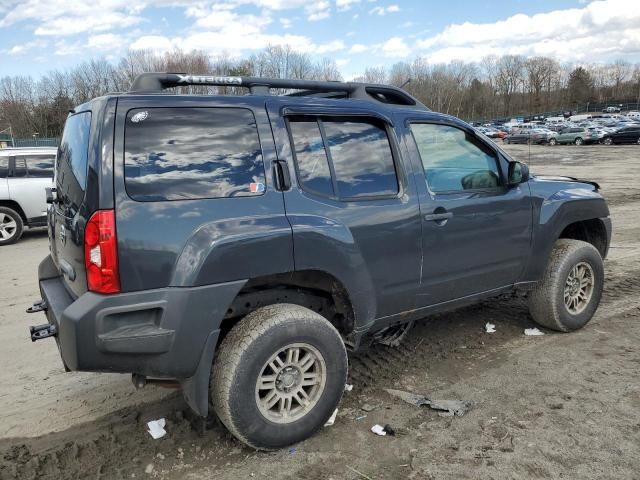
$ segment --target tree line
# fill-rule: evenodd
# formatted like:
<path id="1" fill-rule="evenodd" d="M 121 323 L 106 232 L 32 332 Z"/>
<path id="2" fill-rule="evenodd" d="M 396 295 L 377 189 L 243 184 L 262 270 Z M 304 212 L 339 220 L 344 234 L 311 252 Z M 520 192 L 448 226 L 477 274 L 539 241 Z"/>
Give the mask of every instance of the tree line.
<path id="1" fill-rule="evenodd" d="M 618 60 L 608 64 L 592 64 L 574 65 L 546 57 L 527 58 L 518 55 L 487 56 L 477 62 L 469 63 L 454 60 L 447 64 L 433 64 L 425 57 L 419 57 L 410 62 L 400 62 L 389 68 L 371 67 L 353 81 L 390 84 L 401 86 L 433 110 L 470 120 L 508 117 L 519 114 L 572 110 L 589 102 L 596 104 L 619 103 L 640 103 L 640 65 Z M 36 133 L 41 137 L 59 137 L 68 111 L 89 99 L 111 92 L 127 91 L 133 80 L 139 73 L 157 71 L 186 72 L 196 74 L 240 76 L 244 75 L 278 78 L 328 80 L 343 80 L 339 69 L 332 59 L 313 60 L 311 56 L 288 46 L 269 46 L 262 51 L 247 58 L 238 59 L 223 55 L 212 57 L 200 51 L 186 52 L 178 50 L 161 54 L 146 50 L 131 50 L 116 63 L 100 59 L 84 62 L 69 70 L 55 70 L 36 80 L 28 76 L 7 76 L 0 78 L 0 132 L 10 128 L 15 137 L 30 137 Z M 240 94 L 246 92 L 236 87 L 189 86 L 179 88 L 186 93 Z"/>

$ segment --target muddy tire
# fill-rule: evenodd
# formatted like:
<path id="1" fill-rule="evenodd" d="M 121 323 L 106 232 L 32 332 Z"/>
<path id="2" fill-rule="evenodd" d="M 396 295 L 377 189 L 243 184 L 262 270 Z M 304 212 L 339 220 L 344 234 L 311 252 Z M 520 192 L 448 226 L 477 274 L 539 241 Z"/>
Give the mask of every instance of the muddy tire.
<path id="1" fill-rule="evenodd" d="M 601 298 L 604 280 L 604 270 L 602 257 L 597 249 L 589 243 L 577 240 L 567 239 L 561 239 L 556 242 L 543 278 L 535 289 L 528 294 L 529 311 L 535 322 L 544 327 L 563 332 L 569 332 L 583 327 L 590 321 L 598 307 Z"/>
<path id="2" fill-rule="evenodd" d="M 17 242 L 23 234 L 24 226 L 22 218 L 19 213 L 12 209 L 7 207 L 0 207 L 0 246 L 8 245 Z"/>
<path id="3" fill-rule="evenodd" d="M 308 438 L 323 426 L 330 417 L 340 401 L 346 381 L 348 365 L 346 349 L 339 333 L 324 317 L 304 307 L 290 304 L 278 304 L 261 308 L 251 313 L 232 328 L 219 347 L 213 366 L 210 387 L 212 406 L 221 421 L 236 438 L 253 448 L 269 450 L 284 447 Z"/>

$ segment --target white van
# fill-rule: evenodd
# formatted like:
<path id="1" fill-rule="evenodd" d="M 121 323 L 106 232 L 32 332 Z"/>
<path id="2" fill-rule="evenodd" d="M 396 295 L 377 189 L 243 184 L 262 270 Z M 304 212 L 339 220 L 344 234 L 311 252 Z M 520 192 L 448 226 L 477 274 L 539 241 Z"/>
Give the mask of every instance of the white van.
<path id="1" fill-rule="evenodd" d="M 627 118 L 640 119 L 640 111 L 631 111 L 626 114 Z"/>
<path id="2" fill-rule="evenodd" d="M 21 237 L 24 227 L 46 226 L 47 205 L 45 187 L 53 187 L 53 177 L 56 148 L 47 147 L 37 148 L 0 148 L 0 246 L 14 243 Z"/>
<path id="3" fill-rule="evenodd" d="M 549 117 L 545 119 L 545 123 L 550 124 L 558 124 L 565 123 L 565 121 L 566 121 L 564 116 L 557 116 L 553 117 Z"/>

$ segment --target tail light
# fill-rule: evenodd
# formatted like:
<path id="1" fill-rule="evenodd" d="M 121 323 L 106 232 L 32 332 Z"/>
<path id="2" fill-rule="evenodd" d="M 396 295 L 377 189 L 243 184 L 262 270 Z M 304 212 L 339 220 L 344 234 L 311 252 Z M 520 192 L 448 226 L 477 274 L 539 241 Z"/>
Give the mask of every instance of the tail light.
<path id="1" fill-rule="evenodd" d="M 97 210 L 90 218 L 85 228 L 84 244 L 85 262 L 88 289 L 93 292 L 105 294 L 120 293 L 120 286 L 118 268 L 117 239 L 115 225 L 115 215 L 114 210 Z"/>

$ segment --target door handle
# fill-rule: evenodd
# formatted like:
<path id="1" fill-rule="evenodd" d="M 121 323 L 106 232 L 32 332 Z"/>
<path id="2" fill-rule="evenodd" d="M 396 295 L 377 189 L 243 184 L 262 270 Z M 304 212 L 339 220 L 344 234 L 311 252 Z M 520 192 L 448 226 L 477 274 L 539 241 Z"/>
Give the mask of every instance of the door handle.
<path id="1" fill-rule="evenodd" d="M 453 217 L 453 213 L 451 212 L 439 212 L 441 213 L 426 214 L 424 218 L 428 221 L 440 221 L 447 220 Z"/>

